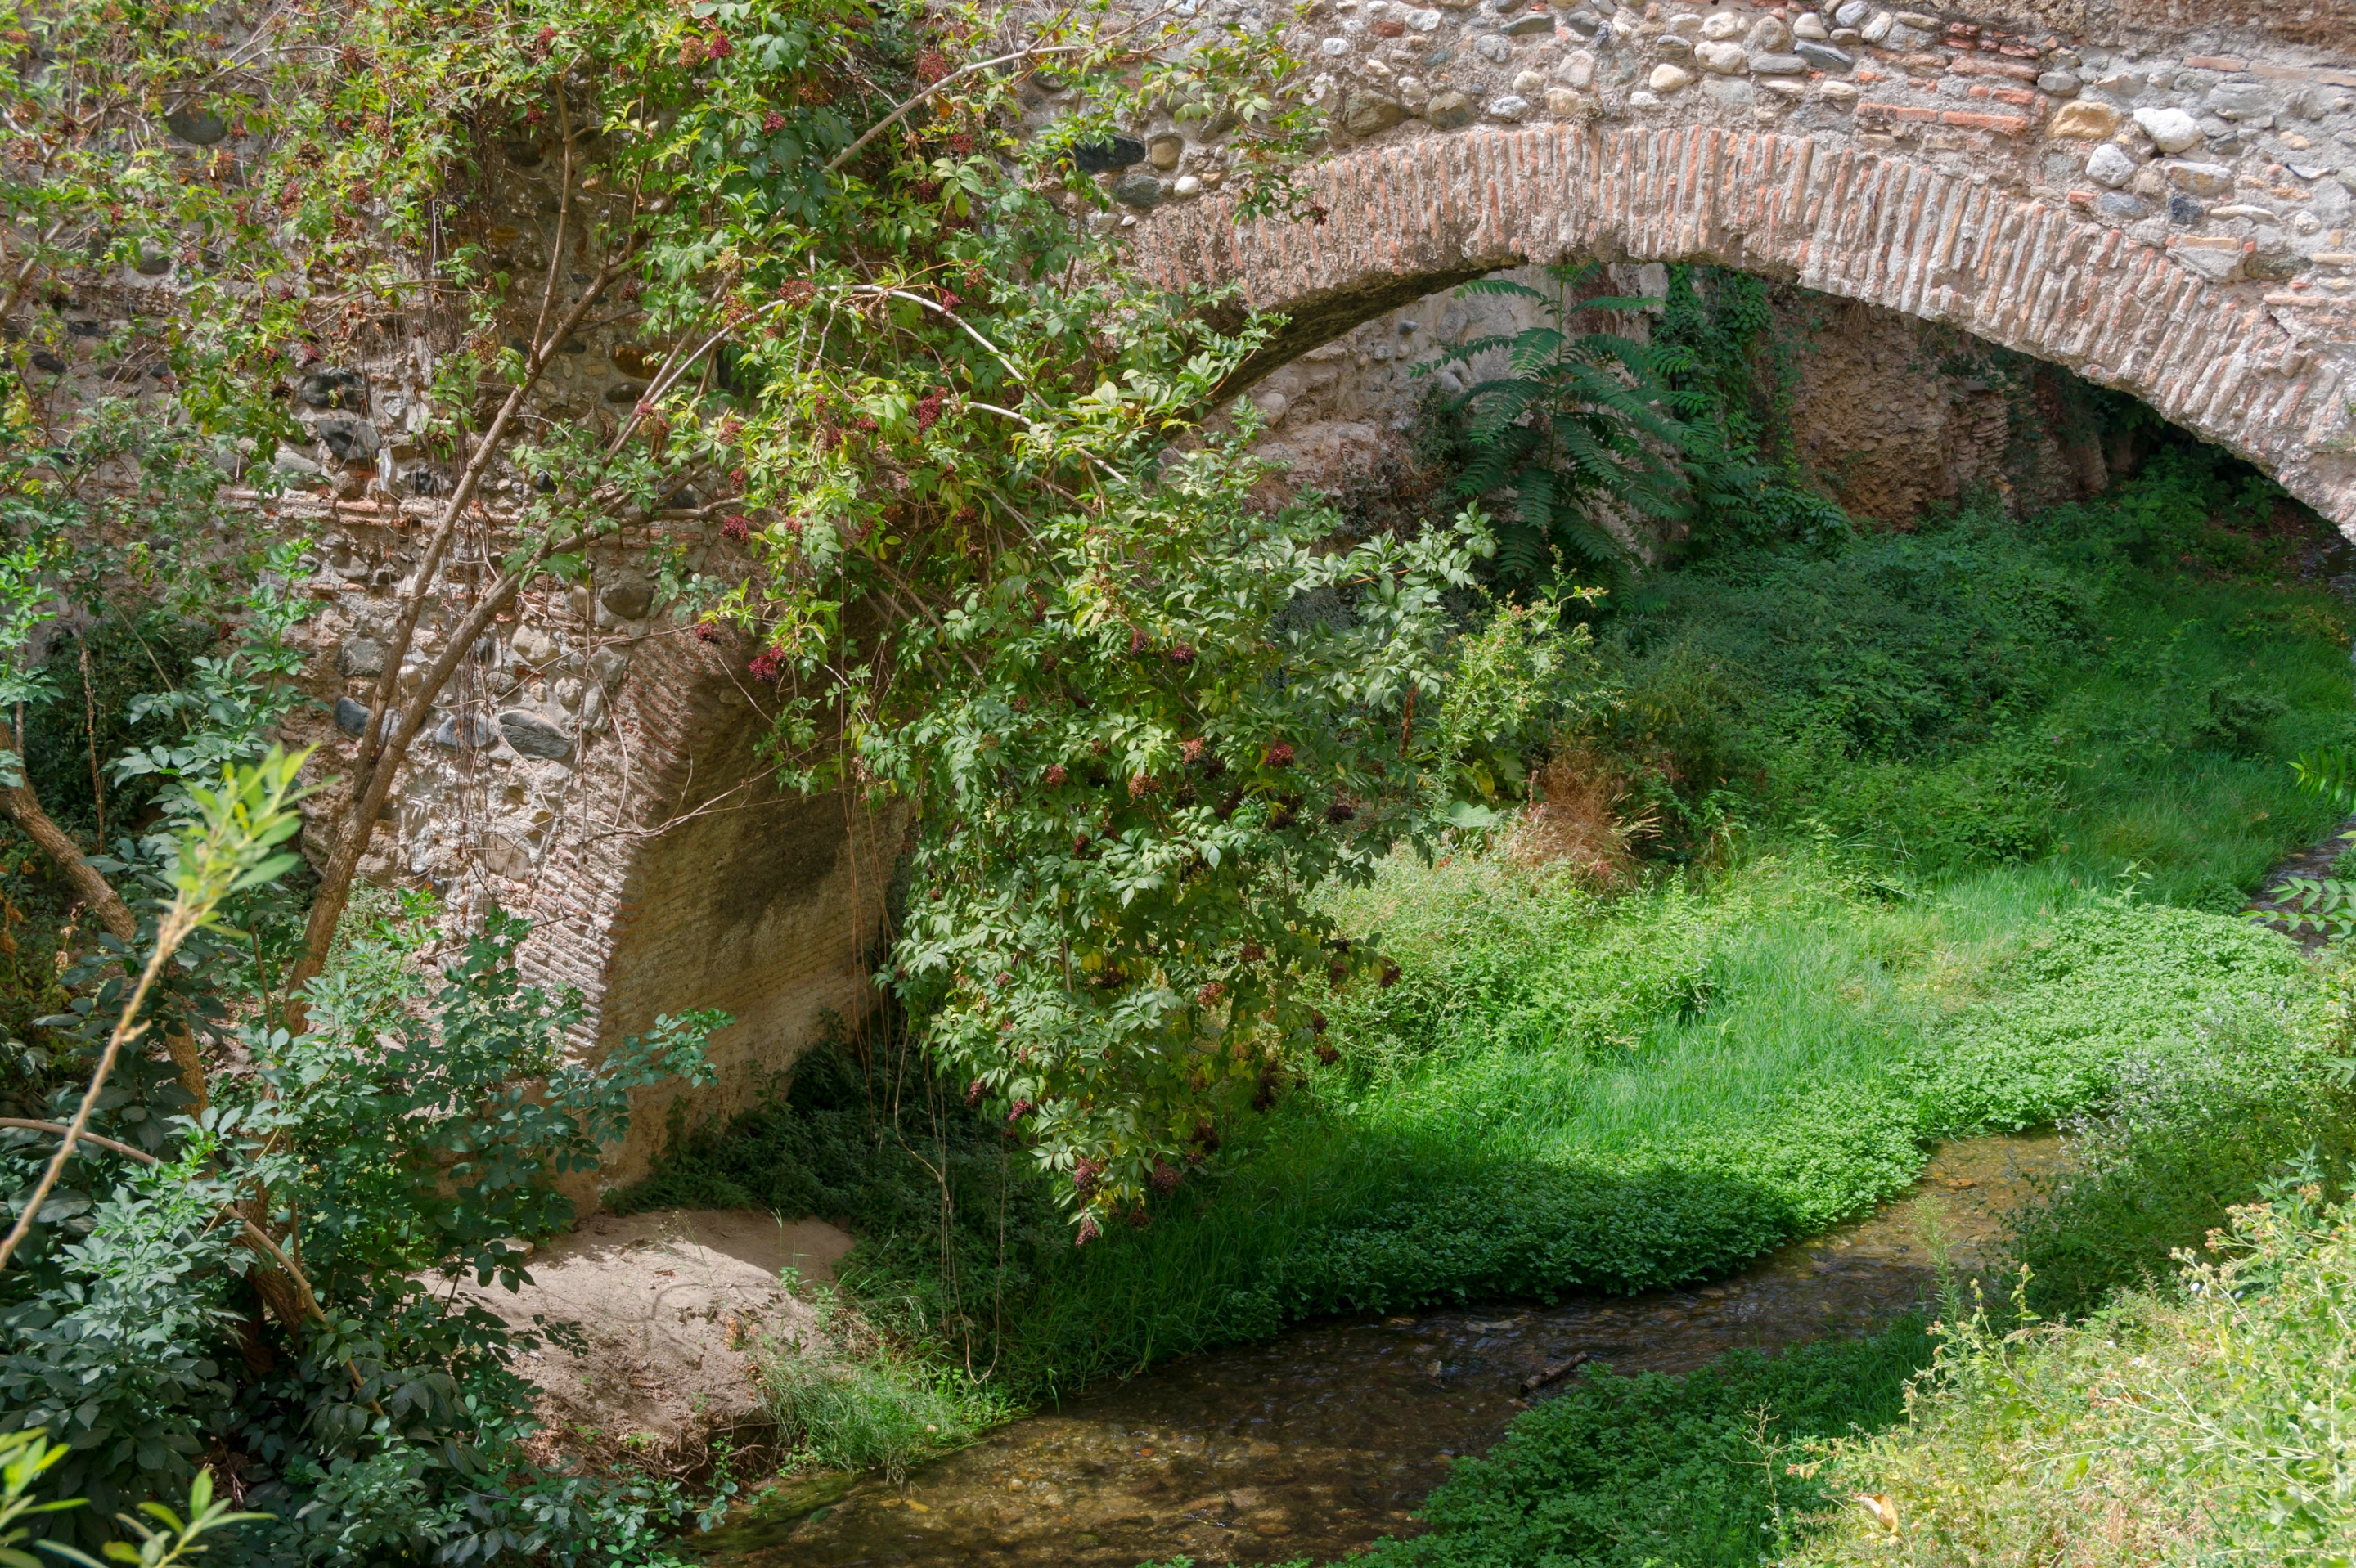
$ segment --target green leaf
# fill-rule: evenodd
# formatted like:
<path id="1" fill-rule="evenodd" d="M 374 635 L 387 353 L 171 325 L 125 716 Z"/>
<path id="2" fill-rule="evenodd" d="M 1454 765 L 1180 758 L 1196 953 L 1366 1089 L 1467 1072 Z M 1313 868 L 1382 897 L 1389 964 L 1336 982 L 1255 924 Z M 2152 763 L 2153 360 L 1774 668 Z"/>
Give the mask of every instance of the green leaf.
<path id="1" fill-rule="evenodd" d="M 1458 800 L 1451 803 L 1440 816 L 1451 826 L 1465 831 L 1488 831 L 1505 821 L 1505 815 L 1495 809 L 1467 801 Z"/>

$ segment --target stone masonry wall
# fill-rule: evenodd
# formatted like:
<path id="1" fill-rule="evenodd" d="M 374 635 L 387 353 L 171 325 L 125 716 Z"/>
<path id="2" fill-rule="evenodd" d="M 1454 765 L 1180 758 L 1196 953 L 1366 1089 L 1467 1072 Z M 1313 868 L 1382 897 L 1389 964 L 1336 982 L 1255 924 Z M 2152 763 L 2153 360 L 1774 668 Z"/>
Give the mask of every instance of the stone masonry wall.
<path id="1" fill-rule="evenodd" d="M 777 792 L 758 752 L 772 693 L 744 674 L 745 650 L 728 636 L 709 645 L 667 618 L 639 565 L 652 529 L 701 530 L 700 518 L 658 518 L 593 552 L 588 582 L 568 591 L 529 593 L 463 669 L 414 749 L 361 871 L 372 882 L 431 883 L 447 899 L 454 929 L 471 930 L 493 903 L 535 922 L 520 962 L 533 982 L 579 988 L 590 1006 L 578 1047 L 597 1051 L 651 1027 L 658 1015 L 717 1007 L 737 1020 L 712 1040 L 718 1083 L 680 1096 L 661 1089 L 642 1097 L 628 1142 L 609 1153 L 605 1183 L 641 1173 L 676 1118 L 690 1125 L 742 1109 L 836 1018 L 855 1027 L 875 1005 L 870 977 L 897 827 L 849 809 L 841 796 L 804 798 Z M 316 541 L 308 586 L 319 611 L 299 632 L 313 649 L 306 688 L 316 702 L 289 723 L 289 741 L 320 746 L 316 776 L 347 775 L 397 596 L 433 512 L 431 501 L 334 501 L 313 492 L 256 503 Z M 500 542 L 487 513 L 429 609 L 408 667 L 421 671 L 462 609 L 473 571 Z"/>

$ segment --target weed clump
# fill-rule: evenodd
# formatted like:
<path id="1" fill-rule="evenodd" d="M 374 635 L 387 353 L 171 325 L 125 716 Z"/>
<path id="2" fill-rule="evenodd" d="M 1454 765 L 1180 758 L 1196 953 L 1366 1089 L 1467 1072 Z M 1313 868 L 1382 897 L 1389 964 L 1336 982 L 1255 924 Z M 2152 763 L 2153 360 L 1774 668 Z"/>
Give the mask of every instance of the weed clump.
<path id="1" fill-rule="evenodd" d="M 815 1292 L 814 1339 L 764 1341 L 755 1356 L 761 1405 L 774 1425 L 788 1469 L 878 1470 L 896 1483 L 912 1464 L 968 1444 L 985 1430 L 1018 1413 L 1002 1391 L 924 1353 L 925 1349 L 884 1334 L 830 1285 Z"/>

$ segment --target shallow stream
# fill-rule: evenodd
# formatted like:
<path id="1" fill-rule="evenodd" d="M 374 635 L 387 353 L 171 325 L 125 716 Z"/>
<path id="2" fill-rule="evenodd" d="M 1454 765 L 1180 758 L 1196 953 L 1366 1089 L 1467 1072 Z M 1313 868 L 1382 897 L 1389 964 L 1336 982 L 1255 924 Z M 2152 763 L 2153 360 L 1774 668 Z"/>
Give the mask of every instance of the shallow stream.
<path id="1" fill-rule="evenodd" d="M 1851 1226 L 1780 1250 L 1741 1275 L 1695 1289 L 1636 1296 L 1327 1320 L 1258 1344 L 1190 1356 L 1001 1429 L 979 1445 L 920 1468 L 898 1487 L 870 1477 L 812 1511 L 816 1497 L 704 1540 L 700 1556 L 732 1568 L 871 1564 L 1069 1563 L 1119 1565 L 1184 1554 L 1202 1563 L 1332 1561 L 1384 1535 L 1411 1532 L 1413 1511 L 1458 1456 L 1485 1453 L 1521 1409 L 1524 1381 L 1581 1352 L 1619 1371 L 1686 1371 L 1734 1347 L 1773 1349 L 1832 1334 L 1864 1332 L 1936 1296 L 1940 1259 L 1961 1275 L 1992 1261 L 2011 1209 L 2062 1163 L 2058 1139 L 2034 1136 L 1965 1140 L 1942 1148 L 1911 1193 Z"/>

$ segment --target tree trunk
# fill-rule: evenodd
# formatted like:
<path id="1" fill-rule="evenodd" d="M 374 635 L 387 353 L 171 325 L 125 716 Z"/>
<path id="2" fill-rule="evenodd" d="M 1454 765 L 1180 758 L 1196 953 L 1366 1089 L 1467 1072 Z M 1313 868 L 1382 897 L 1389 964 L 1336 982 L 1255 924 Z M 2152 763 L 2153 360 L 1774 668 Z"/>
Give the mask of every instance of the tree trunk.
<path id="1" fill-rule="evenodd" d="M 0 787 L 0 808 L 28 836 L 65 877 L 77 897 L 91 908 L 104 929 L 127 945 L 136 942 L 137 919 L 104 877 L 91 866 L 73 839 L 53 822 L 27 780 L 12 787 Z M 194 1040 L 184 1029 L 174 1029 L 165 1032 L 164 1044 L 199 1113 L 209 1104 L 208 1078 Z M 0 751 L 14 752 L 22 760 L 20 739 L 11 723 L 0 720 Z"/>

